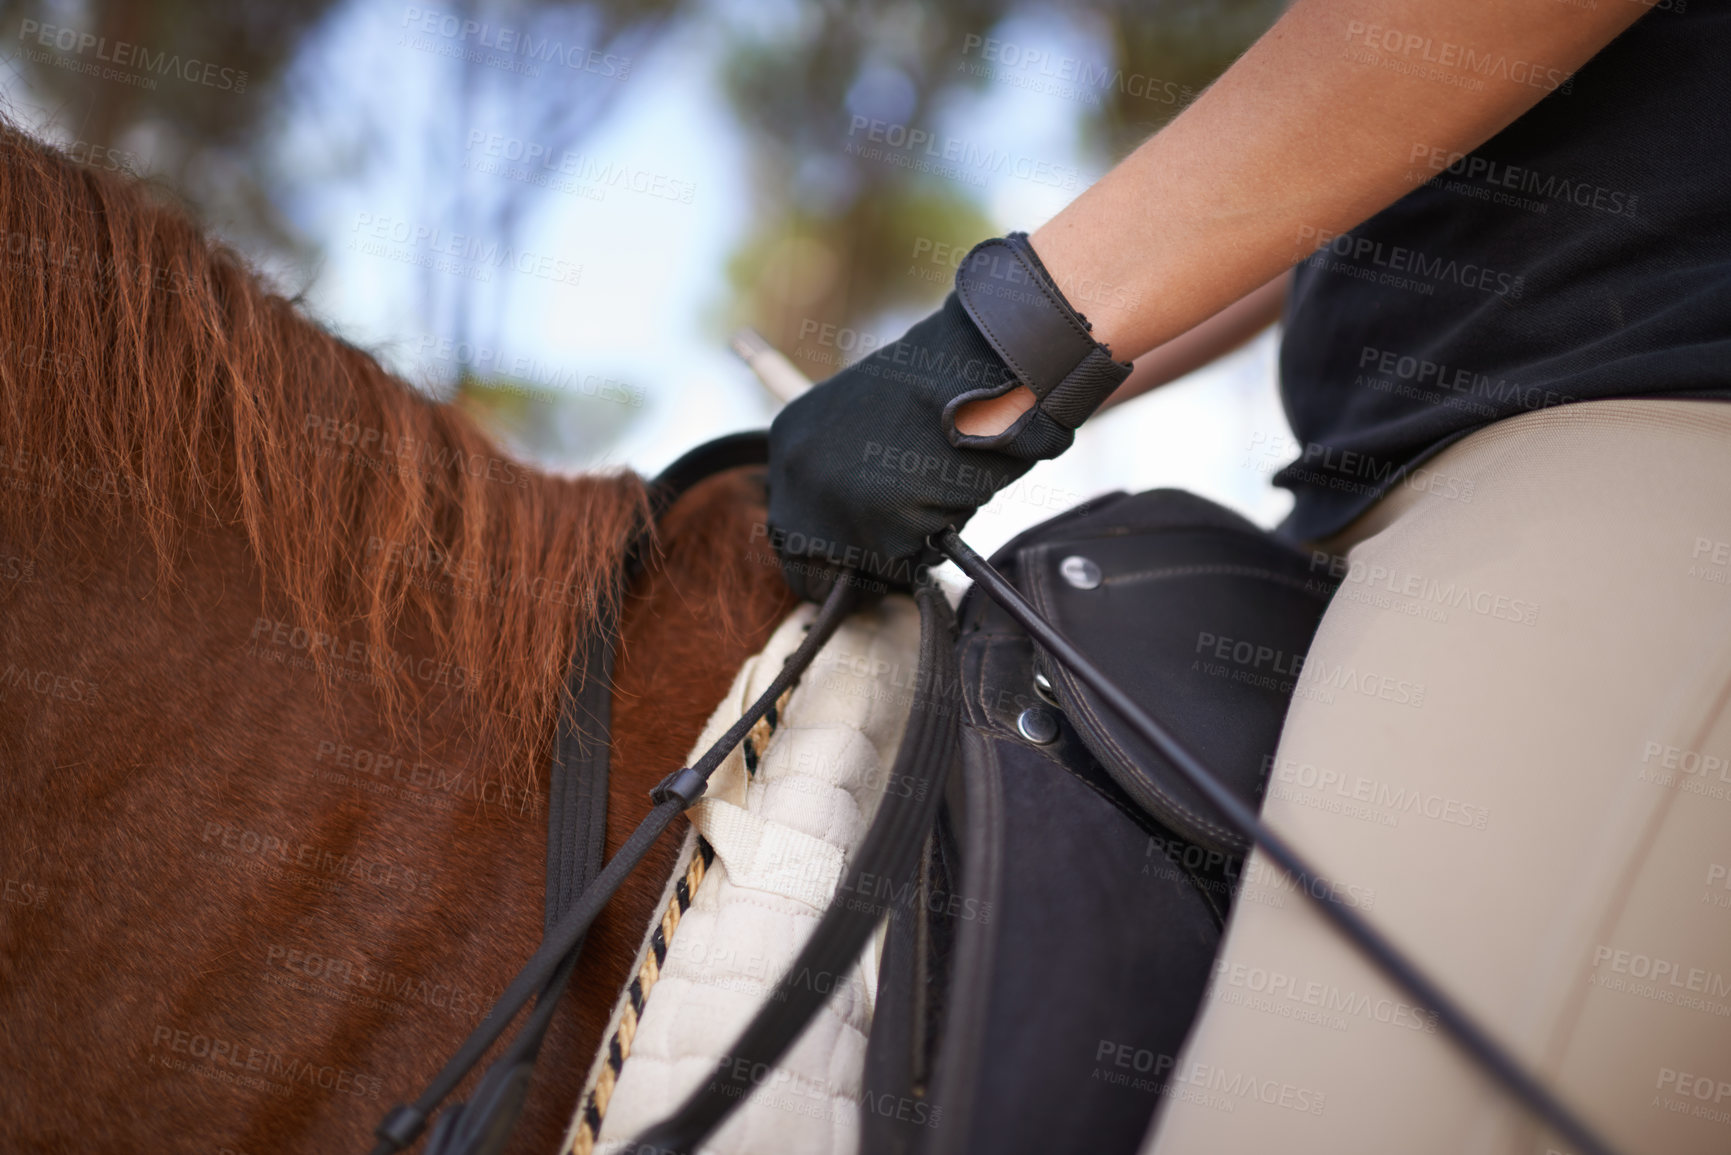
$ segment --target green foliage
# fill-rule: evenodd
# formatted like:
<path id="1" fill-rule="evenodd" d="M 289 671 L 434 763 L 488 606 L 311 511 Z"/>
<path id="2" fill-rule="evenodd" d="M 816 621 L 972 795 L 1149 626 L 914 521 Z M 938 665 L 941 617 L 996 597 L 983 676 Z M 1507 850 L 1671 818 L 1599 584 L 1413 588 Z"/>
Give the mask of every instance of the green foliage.
<path id="1" fill-rule="evenodd" d="M 728 265 L 733 298 L 720 320 L 727 325 L 752 324 L 816 377 L 832 366 L 806 345 L 814 325 L 858 330 L 891 311 L 937 303 L 948 288 L 951 266 L 933 256 L 938 244 L 966 246 L 1003 228 L 986 215 L 977 185 L 886 162 L 847 147 L 858 140 L 856 114 L 938 134 L 938 113 L 959 99 L 999 85 L 1035 81 L 1055 89 L 1048 97 L 1075 111 L 1083 145 L 1104 169 L 1178 114 L 1279 16 L 1281 0 L 1165 0 L 1120 4 L 1019 4 L 998 0 L 921 4 L 905 2 L 791 4 L 774 20 L 746 10 L 729 24 L 723 87 L 752 136 L 755 225 Z M 1013 17 L 1017 50 L 1047 55 L 1033 64 L 988 60 L 982 49 Z M 1063 51 L 1079 37 L 1092 49 Z"/>

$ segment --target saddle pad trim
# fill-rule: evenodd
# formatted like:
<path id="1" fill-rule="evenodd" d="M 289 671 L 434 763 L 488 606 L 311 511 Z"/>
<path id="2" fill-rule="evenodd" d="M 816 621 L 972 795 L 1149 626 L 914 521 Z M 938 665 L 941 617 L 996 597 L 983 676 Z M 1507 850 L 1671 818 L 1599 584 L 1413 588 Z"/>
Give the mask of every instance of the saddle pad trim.
<path id="1" fill-rule="evenodd" d="M 580 1108 L 560 1149 L 568 1155 L 590 1155 L 603 1124 L 612 1093 L 630 1051 L 635 1032 L 665 960 L 667 948 L 682 917 L 713 860 L 713 851 L 695 830 L 690 830 L 663 894 L 662 915 L 650 928 L 636 958 L 633 978 L 622 991 L 606 1031 L 606 1042 L 598 1051 L 585 1084 Z"/>

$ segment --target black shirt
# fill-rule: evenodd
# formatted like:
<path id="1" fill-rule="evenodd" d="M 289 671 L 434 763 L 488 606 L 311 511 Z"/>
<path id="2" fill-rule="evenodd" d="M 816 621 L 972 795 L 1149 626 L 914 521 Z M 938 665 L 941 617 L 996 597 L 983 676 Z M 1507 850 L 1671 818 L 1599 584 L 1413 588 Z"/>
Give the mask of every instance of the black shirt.
<path id="1" fill-rule="evenodd" d="M 1297 495 L 1282 535 L 1305 542 L 1337 532 L 1394 485 L 1409 484 L 1445 493 L 1450 481 L 1419 464 L 1453 440 L 1502 418 L 1576 400 L 1638 396 L 1731 397 L 1731 11 L 1731 6 L 1704 0 L 1658 0 L 1651 10 L 1573 76 L 1490 53 L 1395 38 L 1392 50 L 1348 42 L 1366 66 L 1426 70 L 1447 100 L 1448 85 L 1529 83 L 1552 90 L 1533 108 L 1475 152 L 1453 156 L 1415 138 L 1405 159 L 1415 190 L 1347 235 L 1306 237 L 1323 247 L 1296 268 L 1280 359 L 1282 397 L 1301 454 L 1274 479 Z"/>

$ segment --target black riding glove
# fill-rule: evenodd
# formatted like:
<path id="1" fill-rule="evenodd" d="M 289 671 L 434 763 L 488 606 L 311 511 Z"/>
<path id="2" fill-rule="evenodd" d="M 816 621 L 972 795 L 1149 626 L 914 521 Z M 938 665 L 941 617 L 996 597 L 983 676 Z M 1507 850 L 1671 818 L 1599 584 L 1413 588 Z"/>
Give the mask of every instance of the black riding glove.
<path id="1" fill-rule="evenodd" d="M 770 430 L 769 535 L 791 587 L 802 596 L 820 601 L 840 570 L 854 570 L 894 587 L 908 588 L 935 557 L 925 539 L 948 525 L 962 526 L 978 508 L 1040 460 L 1055 457 L 1071 445 L 1076 427 L 1099 407 L 1131 371 L 1090 336 L 1088 322 L 1069 305 L 1021 232 L 977 245 L 957 269 L 956 288 L 939 311 L 912 327 L 904 337 L 865 358 L 788 404 Z M 1019 385 L 1029 387 L 1039 402 L 1002 433 L 989 437 L 962 435 L 953 422 L 961 404 L 1004 394 Z"/>

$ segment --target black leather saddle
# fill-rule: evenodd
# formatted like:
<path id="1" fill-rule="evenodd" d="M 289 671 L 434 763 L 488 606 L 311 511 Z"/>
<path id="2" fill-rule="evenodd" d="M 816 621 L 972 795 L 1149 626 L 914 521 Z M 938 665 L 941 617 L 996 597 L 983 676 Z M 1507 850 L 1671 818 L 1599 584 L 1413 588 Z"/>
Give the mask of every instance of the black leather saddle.
<path id="1" fill-rule="evenodd" d="M 1144 1138 L 1205 989 L 1247 846 L 1165 762 L 1033 642 L 994 602 L 974 591 L 960 609 L 961 744 L 915 878 L 915 897 L 892 914 L 867 1062 L 861 1149 L 902 1153 L 1046 1151 L 1057 1138 L 1064 1149 L 1133 1153 Z M 1029 531 L 1002 549 L 992 561 L 1052 622 L 1252 806 L 1258 806 L 1294 684 L 1333 587 L 1308 559 L 1230 511 L 1183 491 L 1161 490 L 1137 495 L 1113 494 Z"/>

